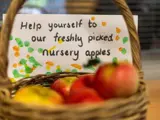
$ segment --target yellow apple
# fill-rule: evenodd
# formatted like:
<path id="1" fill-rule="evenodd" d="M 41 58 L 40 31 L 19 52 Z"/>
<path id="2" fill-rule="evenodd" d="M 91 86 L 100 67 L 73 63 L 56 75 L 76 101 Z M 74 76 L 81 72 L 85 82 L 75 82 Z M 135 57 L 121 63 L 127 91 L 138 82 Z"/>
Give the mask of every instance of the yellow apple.
<path id="1" fill-rule="evenodd" d="M 48 88 L 43 87 L 39 85 L 37 86 L 30 86 L 24 87 L 18 90 L 15 95 L 13 99 L 14 100 L 18 102 L 20 102 L 28 104 L 43 105 L 58 105 L 63 104 L 64 100 L 63 100 L 62 96 L 55 91 Z"/>

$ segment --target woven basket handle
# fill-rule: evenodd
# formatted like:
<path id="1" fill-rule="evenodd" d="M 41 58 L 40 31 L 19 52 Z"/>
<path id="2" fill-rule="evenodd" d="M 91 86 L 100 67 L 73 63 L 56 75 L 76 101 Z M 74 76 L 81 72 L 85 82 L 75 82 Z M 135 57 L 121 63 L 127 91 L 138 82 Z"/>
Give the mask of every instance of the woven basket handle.
<path id="1" fill-rule="evenodd" d="M 7 76 L 8 60 L 8 55 L 9 39 L 11 32 L 15 17 L 22 5 L 24 4 L 25 0 L 12 0 L 12 1 L 9 8 L 7 12 L 7 16 L 6 16 L 4 24 L 3 23 L 0 39 L 0 83 L 1 87 L 2 85 L 4 86 L 8 84 L 9 84 L 9 80 Z M 135 25 L 134 23 L 132 14 L 125 0 L 113 0 L 115 3 L 120 9 L 121 13 L 123 16 L 127 25 L 127 26 L 129 33 L 131 41 L 132 50 L 133 62 L 136 68 L 140 71 L 141 71 L 140 54 L 140 48 L 139 39 L 137 34 Z"/>

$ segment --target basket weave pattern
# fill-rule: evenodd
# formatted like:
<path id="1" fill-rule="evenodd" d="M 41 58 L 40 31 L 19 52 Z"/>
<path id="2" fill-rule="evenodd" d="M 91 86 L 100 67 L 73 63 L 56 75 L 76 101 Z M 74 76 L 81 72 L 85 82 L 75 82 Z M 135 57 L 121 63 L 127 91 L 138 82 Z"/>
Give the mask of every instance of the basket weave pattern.
<path id="1" fill-rule="evenodd" d="M 9 38 L 13 25 L 15 17 L 18 11 L 24 3 L 25 0 L 12 0 L 9 8 L 7 14 L 6 19 L 2 27 L 0 38 L 0 120 L 58 120 L 146 120 L 147 107 L 148 103 L 148 99 L 146 87 L 145 82 L 141 79 L 143 79 L 143 73 L 141 70 L 140 53 L 140 49 L 139 38 L 134 23 L 132 14 L 125 1 L 126 0 L 113 0 L 114 2 L 119 8 L 123 16 L 127 26 L 130 37 L 132 49 L 133 63 L 139 72 L 139 75 L 141 80 L 139 83 L 139 89 L 137 93 L 132 96 L 128 98 L 123 98 L 113 99 L 100 104 L 88 105 L 84 105 L 60 106 L 55 108 L 51 107 L 50 108 L 30 105 L 19 103 L 14 102 L 11 98 L 13 97 L 15 92 L 20 88 L 29 85 L 33 85 L 40 84 L 47 87 L 54 81 L 58 78 L 72 76 L 80 76 L 78 75 L 89 74 L 87 73 L 54 73 L 51 75 L 38 75 L 31 77 L 22 79 L 19 81 L 13 84 L 9 81 L 7 74 L 8 62 L 8 54 Z"/>

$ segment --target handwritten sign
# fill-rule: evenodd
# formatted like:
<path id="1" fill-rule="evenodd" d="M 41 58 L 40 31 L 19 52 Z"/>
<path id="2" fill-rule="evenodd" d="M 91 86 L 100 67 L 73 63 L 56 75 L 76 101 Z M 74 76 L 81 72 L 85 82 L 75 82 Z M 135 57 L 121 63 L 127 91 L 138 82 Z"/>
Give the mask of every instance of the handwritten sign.
<path id="1" fill-rule="evenodd" d="M 124 20 L 121 15 L 28 15 L 20 14 L 16 16 L 16 17 L 11 36 L 10 36 L 9 59 L 9 64 L 8 73 L 9 77 L 13 80 L 18 80 L 24 77 L 32 76 L 38 74 L 50 74 L 54 72 L 70 71 L 73 72 L 83 71 L 88 72 L 95 72 L 96 67 L 92 66 L 84 69 L 82 65 L 86 63 L 88 59 L 99 58 L 103 62 L 109 62 L 122 60 L 126 60 L 132 63 L 132 58 L 130 40 L 127 28 Z M 134 20 L 137 28 L 138 22 L 138 17 L 134 15 Z"/>

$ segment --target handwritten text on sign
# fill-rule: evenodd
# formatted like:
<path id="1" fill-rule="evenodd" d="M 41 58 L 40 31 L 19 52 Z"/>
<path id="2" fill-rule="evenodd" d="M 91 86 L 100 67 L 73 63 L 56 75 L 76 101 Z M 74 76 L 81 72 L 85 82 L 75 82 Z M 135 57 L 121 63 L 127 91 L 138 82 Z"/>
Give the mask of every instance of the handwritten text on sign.
<path id="1" fill-rule="evenodd" d="M 132 62 L 132 58 L 130 42 L 128 31 L 124 20 L 122 16 L 118 15 L 25 15 L 21 14 L 16 16 L 16 18 L 10 39 L 9 58 L 9 66 L 8 73 L 10 78 L 16 80 L 25 77 L 38 74 L 44 73 L 49 74 L 53 72 L 70 71 L 75 72 L 79 71 L 94 72 L 97 68 L 93 66 L 88 68 L 83 68 L 82 64 L 86 63 L 89 58 L 100 58 L 102 62 L 107 62 L 123 60 L 127 60 Z M 134 20 L 137 28 L 138 22 L 138 17 L 134 15 Z"/>

